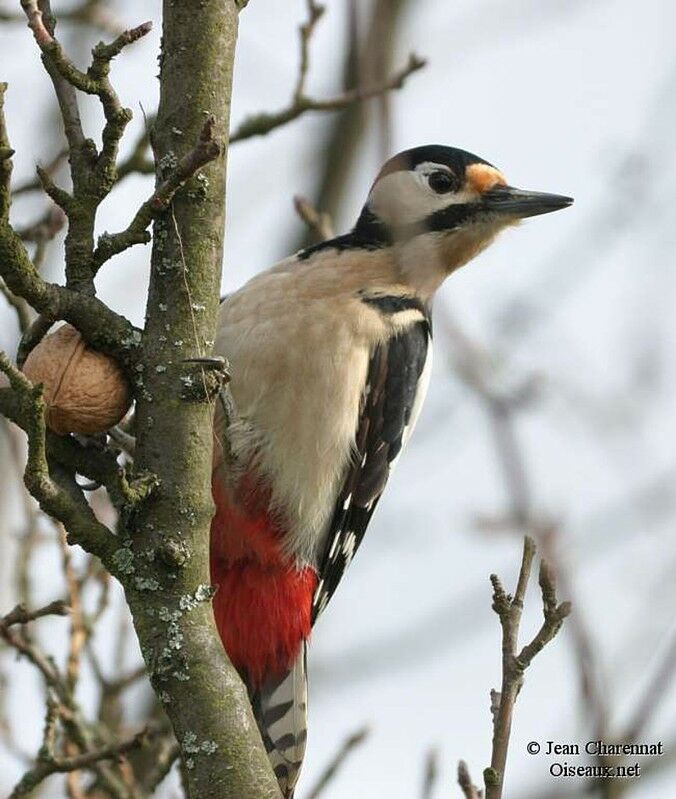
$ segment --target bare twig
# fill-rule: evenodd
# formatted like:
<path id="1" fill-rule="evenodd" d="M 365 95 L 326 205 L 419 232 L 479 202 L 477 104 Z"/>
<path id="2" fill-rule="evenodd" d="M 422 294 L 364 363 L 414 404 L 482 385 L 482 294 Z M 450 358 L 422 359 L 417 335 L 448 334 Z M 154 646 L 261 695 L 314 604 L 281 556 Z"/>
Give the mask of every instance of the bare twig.
<path id="1" fill-rule="evenodd" d="M 474 785 L 467 765 L 464 760 L 460 760 L 458 764 L 457 775 L 457 782 L 463 793 L 464 799 L 482 799 L 483 795 L 481 790 L 480 790 Z"/>
<path id="2" fill-rule="evenodd" d="M 317 799 L 327 787 L 333 779 L 340 768 L 353 750 L 363 743 L 368 736 L 369 730 L 365 727 L 348 736 L 322 773 L 316 783 L 310 790 L 306 799 Z"/>
<path id="3" fill-rule="evenodd" d="M 43 12 L 38 6 L 37 0 L 21 0 L 21 5 L 28 20 L 28 25 L 32 32 L 37 42 L 41 48 L 51 43 L 53 39 L 45 24 L 43 16 Z"/>
<path id="4" fill-rule="evenodd" d="M 554 573 L 543 559 L 540 564 L 539 575 L 539 583 L 542 595 L 544 619 L 542 626 L 530 643 L 524 646 L 517 656 L 518 665 L 522 670 L 528 667 L 534 658 L 558 633 L 565 618 L 569 615 L 571 608 L 570 602 L 557 603 Z"/>
<path id="5" fill-rule="evenodd" d="M 13 294 L 5 284 L 4 280 L 0 279 L 0 292 L 11 307 L 14 308 L 21 333 L 25 332 L 31 324 L 33 316 L 28 304 L 24 299 Z"/>
<path id="6" fill-rule="evenodd" d="M 18 184 L 15 184 L 12 190 L 12 194 L 14 197 L 34 191 L 42 190 L 42 182 L 37 176 Z M 49 162 L 42 167 L 42 171 L 51 177 L 55 174 L 59 167 L 67 160 L 68 152 L 65 150 L 60 150 Z"/>
<path id="7" fill-rule="evenodd" d="M 61 209 L 56 206 L 50 206 L 40 219 L 22 228 L 16 228 L 17 233 L 23 241 L 34 242 L 43 242 L 53 239 L 63 228 L 66 222 L 66 217 Z"/>
<path id="8" fill-rule="evenodd" d="M 149 243 L 150 235 L 147 229 L 153 219 L 167 209 L 177 191 L 206 164 L 218 157 L 221 151 L 221 145 L 213 137 L 214 120 L 211 116 L 205 123 L 198 143 L 175 164 L 165 179 L 158 185 L 153 194 L 141 207 L 126 230 L 116 234 L 104 234 L 99 238 L 97 247 L 92 256 L 95 270 L 112 257 L 138 243 Z"/>
<path id="9" fill-rule="evenodd" d="M 107 743 L 102 751 L 97 738 L 83 720 L 70 687 L 53 660 L 31 639 L 25 627 L 26 623 L 37 617 L 38 611 L 31 613 L 19 608 L 12 611 L 8 617 L 18 619 L 14 624 L 0 624 L 0 637 L 19 654 L 33 664 L 42 675 L 50 697 L 47 708 L 44 739 L 34 767 L 28 772 L 16 787 L 12 797 L 24 795 L 50 774 L 63 769 L 53 767 L 55 761 L 54 744 L 57 716 L 61 718 L 67 733 L 83 754 L 111 750 Z M 93 768 L 113 797 L 120 798 L 129 796 L 121 790 L 122 786 L 118 777 L 104 761 L 108 757 L 92 757 L 84 764 Z M 79 760 L 68 759 L 57 761 L 61 764 L 72 764 L 74 769 L 84 767 Z M 60 607 L 53 603 L 53 607 L 58 611 Z"/>
<path id="10" fill-rule="evenodd" d="M 51 77 L 59 100 L 70 151 L 69 156 L 73 186 L 72 195 L 56 186 L 46 171 L 38 169 L 39 178 L 46 192 L 68 214 L 69 224 L 66 240 L 66 274 L 68 286 L 90 294 L 94 293 L 93 278 L 96 270 L 91 263 L 93 251 L 93 232 L 97 207 L 110 191 L 116 180 L 116 163 L 119 143 L 125 129 L 132 116 L 131 110 L 123 107 L 109 79 L 111 60 L 126 47 L 151 31 L 151 23 L 145 23 L 122 33 L 110 44 L 99 43 L 92 51 L 92 62 L 86 73 L 79 70 L 70 59 L 54 36 L 54 21 L 48 0 L 22 0 L 22 5 L 35 39 L 41 49 L 45 66 Z M 92 141 L 83 137 L 75 89 L 99 98 L 105 117 L 101 152 L 98 153 Z"/>
<path id="11" fill-rule="evenodd" d="M 412 53 L 406 65 L 383 81 L 369 86 L 348 90 L 333 97 L 320 100 L 307 97 L 296 100 L 285 108 L 277 112 L 256 114 L 244 120 L 231 135 L 230 142 L 234 143 L 254 137 L 264 135 L 295 120 L 308 112 L 330 112 L 343 109 L 353 104 L 379 96 L 387 92 L 402 88 L 408 77 L 425 66 L 427 62 Z"/>
<path id="12" fill-rule="evenodd" d="M 486 791 L 486 799 L 501 799 L 503 794 L 504 778 L 514 706 L 523 682 L 524 672 L 535 656 L 558 632 L 564 619 L 570 612 L 570 602 L 557 604 L 553 575 L 545 563 L 541 563 L 539 580 L 543 599 L 544 621 L 541 628 L 529 644 L 518 650 L 518 636 L 525 595 L 536 550 L 533 540 L 525 536 L 521 566 L 514 596 L 507 594 L 497 574 L 490 575 L 493 588 L 493 609 L 499 617 L 502 630 L 502 681 L 499 706 L 494 718 L 493 746 L 490 767 L 484 770 L 484 780 Z"/>
<path id="13" fill-rule="evenodd" d="M 24 625 L 43 617 L 50 615 L 65 616 L 69 615 L 70 611 L 69 605 L 62 600 L 57 600 L 36 610 L 30 611 L 23 605 L 17 605 L 14 609 L 4 616 L 0 618 L 0 629 L 5 630 L 14 625 Z"/>
<path id="14" fill-rule="evenodd" d="M 52 60 L 44 56 L 43 63 L 52 81 L 59 106 L 64 125 L 64 130 L 70 151 L 69 155 L 73 166 L 79 169 L 82 161 L 82 157 L 88 150 L 82 126 L 76 93 L 73 86 L 59 72 Z M 33 32 L 37 42 L 41 49 L 53 41 L 53 32 L 56 23 L 51 10 L 50 0 L 39 0 L 39 2 L 21 3 L 29 20 L 29 26 Z M 35 29 L 36 20 L 40 21 Z"/>
<path id="15" fill-rule="evenodd" d="M 7 89 L 7 83 L 0 83 L 0 221 L 6 223 L 9 218 L 9 212 L 11 201 L 10 183 L 13 166 L 12 159 L 14 152 L 10 146 L 8 133 L 6 127 L 4 112 L 4 96 Z"/>
<path id="16" fill-rule="evenodd" d="M 129 360 L 135 357 L 141 340 L 127 320 L 115 313 L 93 296 L 49 283 L 43 280 L 36 266 L 29 257 L 19 237 L 9 224 L 8 216 L 10 197 L 8 179 L 0 182 L 0 273 L 8 289 L 14 296 L 24 298 L 45 320 L 65 319 L 75 325 L 92 345 L 117 357 L 123 367 L 130 366 Z M 71 224 L 66 241 L 67 259 L 70 246 L 74 273 L 73 288 L 92 289 L 93 279 L 88 255 L 93 237 L 95 208 L 84 218 L 79 218 L 74 229 Z M 4 86 L 0 94 L 0 141 L 7 142 L 3 104 Z M 13 150 L 0 142 L 0 161 L 6 167 Z M 70 150 L 74 181 L 77 170 L 75 150 Z M 41 13 L 35 18 L 37 27 L 44 26 Z M 39 334 L 44 334 L 45 328 L 38 319 Z M 29 10 L 33 13 L 34 2 Z"/>
<path id="17" fill-rule="evenodd" d="M 421 793 L 421 799 L 432 799 L 433 792 L 438 779 L 439 765 L 438 766 L 439 754 L 437 749 L 433 747 L 428 752 L 425 759 L 425 763 L 423 775 L 423 781 Z"/>
<path id="18" fill-rule="evenodd" d="M 53 749 L 43 748 L 34 768 L 25 774 L 10 795 L 9 799 L 18 799 L 29 794 L 45 779 L 49 776 L 56 773 L 66 773 L 93 767 L 102 761 L 118 759 L 132 750 L 141 747 L 149 740 L 153 733 L 152 729 L 147 727 L 139 732 L 121 741 L 76 755 L 67 757 L 58 757 L 53 754 Z"/>
<path id="19" fill-rule="evenodd" d="M 21 655 L 27 658 L 38 670 L 42 675 L 48 689 L 53 689 L 62 698 L 65 694 L 65 688 L 57 668 L 52 659 L 43 653 L 41 649 L 34 644 L 23 629 L 18 631 L 11 628 L 11 625 L 4 624 L 0 626 L 0 635 L 7 645 L 12 647 Z"/>
<path id="20" fill-rule="evenodd" d="M 319 20 L 324 12 L 324 8 L 312 0 L 308 0 L 308 19 L 300 28 L 300 60 L 298 76 L 290 103 L 283 109 L 277 112 L 256 114 L 246 119 L 231 133 L 230 143 L 234 143 L 257 136 L 265 135 L 309 112 L 327 112 L 340 110 L 359 102 L 383 95 L 391 91 L 402 88 L 409 76 L 426 65 L 426 61 L 414 54 L 410 54 L 407 64 L 387 77 L 368 85 L 349 89 L 331 98 L 317 99 L 309 97 L 305 90 L 309 66 L 309 42 Z"/>
<path id="21" fill-rule="evenodd" d="M 309 229 L 313 231 L 318 240 L 321 241 L 333 238 L 335 234 L 331 218 L 329 214 L 318 211 L 307 198 L 300 196 L 294 196 L 294 203 L 295 210 L 308 227 Z"/>
<path id="22" fill-rule="evenodd" d="M 88 637 L 84 621 L 80 585 L 75 572 L 65 530 L 62 525 L 58 525 L 59 540 L 62 556 L 62 564 L 67 586 L 69 602 L 71 610 L 71 622 L 69 638 L 69 647 L 66 674 L 66 679 L 70 690 L 74 690 L 79 677 L 81 653 Z"/>
<path id="23" fill-rule="evenodd" d="M 308 20 L 300 26 L 300 57 L 299 72 L 295 89 L 293 95 L 294 102 L 301 102 L 305 95 L 305 87 L 307 75 L 309 67 L 309 43 L 314 31 L 315 27 L 325 12 L 325 7 L 316 3 L 315 0 L 307 0 Z"/>
<path id="24" fill-rule="evenodd" d="M 648 683 L 635 708 L 619 740 L 628 741 L 637 741 L 645 730 L 654 714 L 662 705 L 662 701 L 670 684 L 676 675 L 676 635 L 672 635 L 672 638 L 657 669 Z"/>

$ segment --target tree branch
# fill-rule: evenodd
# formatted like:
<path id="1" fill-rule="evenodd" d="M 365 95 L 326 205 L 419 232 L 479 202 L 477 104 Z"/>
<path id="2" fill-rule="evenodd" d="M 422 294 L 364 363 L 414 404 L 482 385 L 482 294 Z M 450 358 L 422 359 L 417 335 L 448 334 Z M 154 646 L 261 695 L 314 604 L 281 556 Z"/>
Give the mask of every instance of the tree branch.
<path id="1" fill-rule="evenodd" d="M 557 604 L 553 575 L 545 564 L 541 563 L 539 580 L 542 594 L 544 613 L 544 623 L 531 642 L 518 652 L 518 636 L 526 591 L 536 550 L 533 540 L 526 535 L 524 542 L 522 560 L 516 589 L 513 597 L 507 594 L 497 574 L 490 575 L 493 588 L 493 609 L 499 617 L 502 630 L 502 684 L 499 696 L 494 694 L 491 701 L 498 706 L 494 716 L 491 764 L 483 773 L 487 799 L 499 799 L 503 796 L 504 776 L 510 737 L 514 706 L 523 682 L 524 672 L 535 656 L 557 633 L 571 608 L 568 602 Z"/>
<path id="2" fill-rule="evenodd" d="M 222 147 L 213 137 L 214 118 L 210 117 L 204 124 L 197 145 L 182 157 L 166 178 L 158 185 L 153 194 L 141 207 L 126 230 L 116 234 L 104 234 L 99 238 L 98 245 L 93 255 L 94 268 L 97 269 L 113 256 L 138 243 L 148 243 L 151 237 L 147 230 L 150 223 L 168 208 L 177 191 L 206 164 L 218 158 Z"/>
<path id="3" fill-rule="evenodd" d="M 460 760 L 458 764 L 457 775 L 457 782 L 463 793 L 464 799 L 482 799 L 482 793 L 473 782 L 467 765 L 464 760 Z"/>
<path id="4" fill-rule="evenodd" d="M 7 224 L 9 217 L 9 213 L 11 202 L 10 184 L 13 165 L 11 160 L 14 153 L 10 146 L 9 139 L 4 116 L 4 96 L 7 89 L 7 83 L 0 83 L 0 223 Z"/>
<path id="5" fill-rule="evenodd" d="M 308 20 L 300 26 L 300 59 L 298 75 L 290 103 L 283 109 L 277 112 L 256 114 L 244 120 L 230 135 L 230 143 L 235 143 L 257 136 L 265 135 L 277 128 L 283 126 L 305 114 L 314 111 L 321 112 L 336 111 L 365 100 L 402 88 L 408 77 L 426 65 L 426 61 L 411 53 L 407 64 L 399 70 L 382 80 L 369 85 L 347 90 L 331 98 L 319 99 L 309 97 L 305 90 L 309 67 L 309 44 L 317 23 L 326 9 L 312 0 L 307 0 Z"/>
<path id="6" fill-rule="evenodd" d="M 113 311 L 95 297 L 84 295 L 61 286 L 44 281 L 31 261 L 18 235 L 9 225 L 0 222 L 0 273 L 12 294 L 27 300 L 32 307 L 51 321 L 63 319 L 74 325 L 94 348 L 111 355 L 117 359 L 128 374 L 132 374 L 137 360 L 141 336 L 128 320 Z"/>
<path id="7" fill-rule="evenodd" d="M 366 727 L 358 730 L 347 737 L 326 767 L 321 773 L 316 783 L 310 790 L 306 799 L 318 799 L 334 778 L 338 771 L 353 751 L 357 747 L 364 743 L 369 733 L 369 729 Z"/>
<path id="8" fill-rule="evenodd" d="M 425 761 L 421 799 L 432 799 L 433 794 L 436 786 L 439 774 L 439 753 L 437 749 L 433 747 L 428 752 L 426 756 Z"/>
<path id="9" fill-rule="evenodd" d="M 115 313 L 94 297 L 84 294 L 44 281 L 29 257 L 18 234 L 11 226 L 8 219 L 10 197 L 11 149 L 8 142 L 4 114 L 4 88 L 0 93 L 0 162 L 3 176 L 0 186 L 0 274 L 10 292 L 16 297 L 23 298 L 40 314 L 52 322 L 58 319 L 64 319 L 74 325 L 93 347 L 116 357 L 128 374 L 133 374 L 137 354 L 141 339 L 140 335 L 125 318 Z M 41 12 L 35 7 L 34 25 L 40 30 L 43 25 Z M 24 346 L 24 358 L 27 353 Z"/>
<path id="10" fill-rule="evenodd" d="M 151 31 L 151 23 L 145 23 L 122 33 L 110 44 L 99 43 L 92 51 L 92 62 L 86 73 L 79 70 L 69 58 L 54 35 L 54 21 L 48 0 L 22 0 L 22 5 L 35 39 L 42 52 L 45 66 L 53 81 L 60 105 L 70 152 L 69 156 L 73 189 L 72 195 L 57 187 L 45 172 L 38 170 L 39 177 L 47 193 L 68 214 L 69 224 L 66 240 L 66 275 L 68 287 L 89 294 L 94 295 L 93 236 L 96 211 L 100 203 L 112 189 L 116 181 L 116 162 L 119 142 L 132 115 L 131 110 L 123 107 L 109 79 L 111 60 L 126 47 Z M 83 138 L 75 89 L 98 97 L 104 112 L 105 124 L 102 136 L 102 151 L 98 153 L 93 141 Z"/>
<path id="11" fill-rule="evenodd" d="M 24 475 L 24 483 L 46 513 L 63 522 L 71 534 L 72 542 L 80 545 L 109 564 L 116 548 L 114 537 L 106 527 L 97 520 L 89 506 L 73 499 L 51 476 L 46 451 L 46 435 L 45 410 L 41 386 L 33 387 L 26 377 L 13 366 L 5 354 L 0 351 L 0 371 L 5 373 L 9 379 L 10 389 L 0 389 L 0 411 L 24 430 L 28 439 L 28 457 Z"/>
<path id="12" fill-rule="evenodd" d="M 15 197 L 27 193 L 44 189 L 38 176 L 36 176 L 17 185 L 15 184 L 12 189 L 12 196 Z M 68 151 L 64 149 L 59 151 L 46 165 L 42 167 L 42 170 L 51 177 L 65 161 L 68 156 Z"/>
<path id="13" fill-rule="evenodd" d="M 29 771 L 23 776 L 10 795 L 8 799 L 18 799 L 29 794 L 42 782 L 48 777 L 57 773 L 66 773 L 92 767 L 102 761 L 118 759 L 129 752 L 146 744 L 152 735 L 152 730 L 145 728 L 139 732 L 119 742 L 88 751 L 81 754 L 68 757 L 58 757 L 53 754 L 53 744 L 44 746 L 34 768 Z M 50 733 L 49 725 L 56 723 L 56 717 L 48 719 L 46 727 L 46 739 Z"/>
<path id="14" fill-rule="evenodd" d="M 307 198 L 300 196 L 294 196 L 294 206 L 298 215 L 313 232 L 319 241 L 327 240 L 334 237 L 335 233 L 330 215 L 315 208 Z"/>
<path id="15" fill-rule="evenodd" d="M 5 630 L 14 625 L 24 625 L 43 617 L 50 615 L 66 616 L 70 613 L 70 609 L 67 603 L 62 600 L 57 600 L 33 611 L 29 611 L 24 605 L 19 604 L 9 613 L 0 618 L 0 628 Z"/>
<path id="16" fill-rule="evenodd" d="M 33 315 L 29 306 L 24 299 L 13 294 L 0 277 L 0 292 L 4 297 L 8 304 L 15 310 L 19 327 L 22 334 L 29 328 L 32 322 Z"/>
<path id="17" fill-rule="evenodd" d="M 159 486 L 126 522 L 118 558 L 123 570 L 122 580 L 151 682 L 170 720 L 185 763 L 183 774 L 190 799 L 217 799 L 228 794 L 243 799 L 279 799 L 279 789 L 253 717 L 246 689 L 227 657 L 212 616 L 209 562 L 209 535 L 213 506 L 210 477 L 213 428 L 213 399 L 203 389 L 202 367 L 186 361 L 209 354 L 215 337 L 221 275 L 225 192 L 225 148 L 216 153 L 213 141 L 227 141 L 233 63 L 239 6 L 232 0 L 204 0 L 197 15 L 189 4 L 165 3 L 160 64 L 160 102 L 152 140 L 161 179 L 159 195 L 152 201 L 155 208 L 150 284 L 139 368 L 142 381 L 137 398 L 135 425 L 135 469 L 158 476 Z M 185 157 L 211 116 L 201 150 L 208 158 Z M 200 163 L 205 163 L 198 186 L 175 190 Z"/>

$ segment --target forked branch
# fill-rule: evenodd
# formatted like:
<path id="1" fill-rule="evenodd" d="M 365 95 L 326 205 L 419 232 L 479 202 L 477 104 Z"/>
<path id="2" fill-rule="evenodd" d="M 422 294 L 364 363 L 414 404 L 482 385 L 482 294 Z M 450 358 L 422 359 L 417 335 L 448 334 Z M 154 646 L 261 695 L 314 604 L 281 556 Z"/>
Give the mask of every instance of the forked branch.
<path id="1" fill-rule="evenodd" d="M 554 638 L 571 609 L 570 602 L 557 603 L 554 576 L 544 561 L 540 564 L 539 581 L 542 595 L 544 620 L 540 629 L 531 641 L 519 651 L 518 638 L 526 591 L 529 581 L 536 549 L 533 539 L 525 536 L 521 566 L 514 596 L 507 594 L 497 574 L 490 575 L 493 588 L 493 609 L 499 618 L 502 629 L 502 683 L 500 692 L 492 694 L 493 724 L 493 739 L 491 765 L 484 771 L 485 799 L 502 799 L 506 761 L 508 752 L 514 706 L 523 682 L 524 673 L 536 655 Z"/>

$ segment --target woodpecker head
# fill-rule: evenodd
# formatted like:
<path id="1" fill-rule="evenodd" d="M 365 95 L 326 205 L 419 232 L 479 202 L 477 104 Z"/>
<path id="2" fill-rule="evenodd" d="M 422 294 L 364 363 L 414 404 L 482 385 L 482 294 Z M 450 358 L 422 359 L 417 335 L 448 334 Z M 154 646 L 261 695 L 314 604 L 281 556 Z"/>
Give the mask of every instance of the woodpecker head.
<path id="1" fill-rule="evenodd" d="M 448 274 L 467 262 L 490 244 L 501 230 L 527 217 L 543 214 L 569 206 L 574 201 L 566 196 L 521 190 L 509 186 L 503 174 L 488 162 L 468 152 L 444 146 L 423 146 L 402 152 L 385 163 L 374 183 L 354 232 L 366 241 L 370 240 L 397 245 L 401 254 L 403 271 L 413 284 L 419 283 L 421 293 L 432 293 Z"/>

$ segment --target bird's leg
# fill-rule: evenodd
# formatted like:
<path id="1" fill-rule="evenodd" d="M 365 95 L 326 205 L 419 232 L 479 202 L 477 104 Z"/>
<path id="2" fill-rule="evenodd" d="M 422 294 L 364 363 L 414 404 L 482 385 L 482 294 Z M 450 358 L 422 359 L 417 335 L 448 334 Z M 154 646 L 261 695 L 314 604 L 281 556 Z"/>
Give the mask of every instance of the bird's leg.
<path id="1" fill-rule="evenodd" d="M 228 385 L 231 378 L 228 361 L 220 356 L 206 356 L 184 359 L 185 363 L 193 363 L 199 366 L 208 374 L 212 374 L 215 378 L 215 395 L 218 405 L 215 426 L 215 433 L 222 449 L 225 461 L 232 467 L 237 465 L 236 460 L 229 443 L 228 431 L 230 427 L 238 418 L 236 406 Z"/>
<path id="2" fill-rule="evenodd" d="M 212 401 L 223 391 L 230 379 L 227 360 L 220 356 L 201 356 L 193 358 L 184 359 L 183 363 L 196 365 L 199 369 L 199 378 L 192 374 L 186 374 L 181 377 L 182 387 L 181 398 L 190 401 Z"/>

